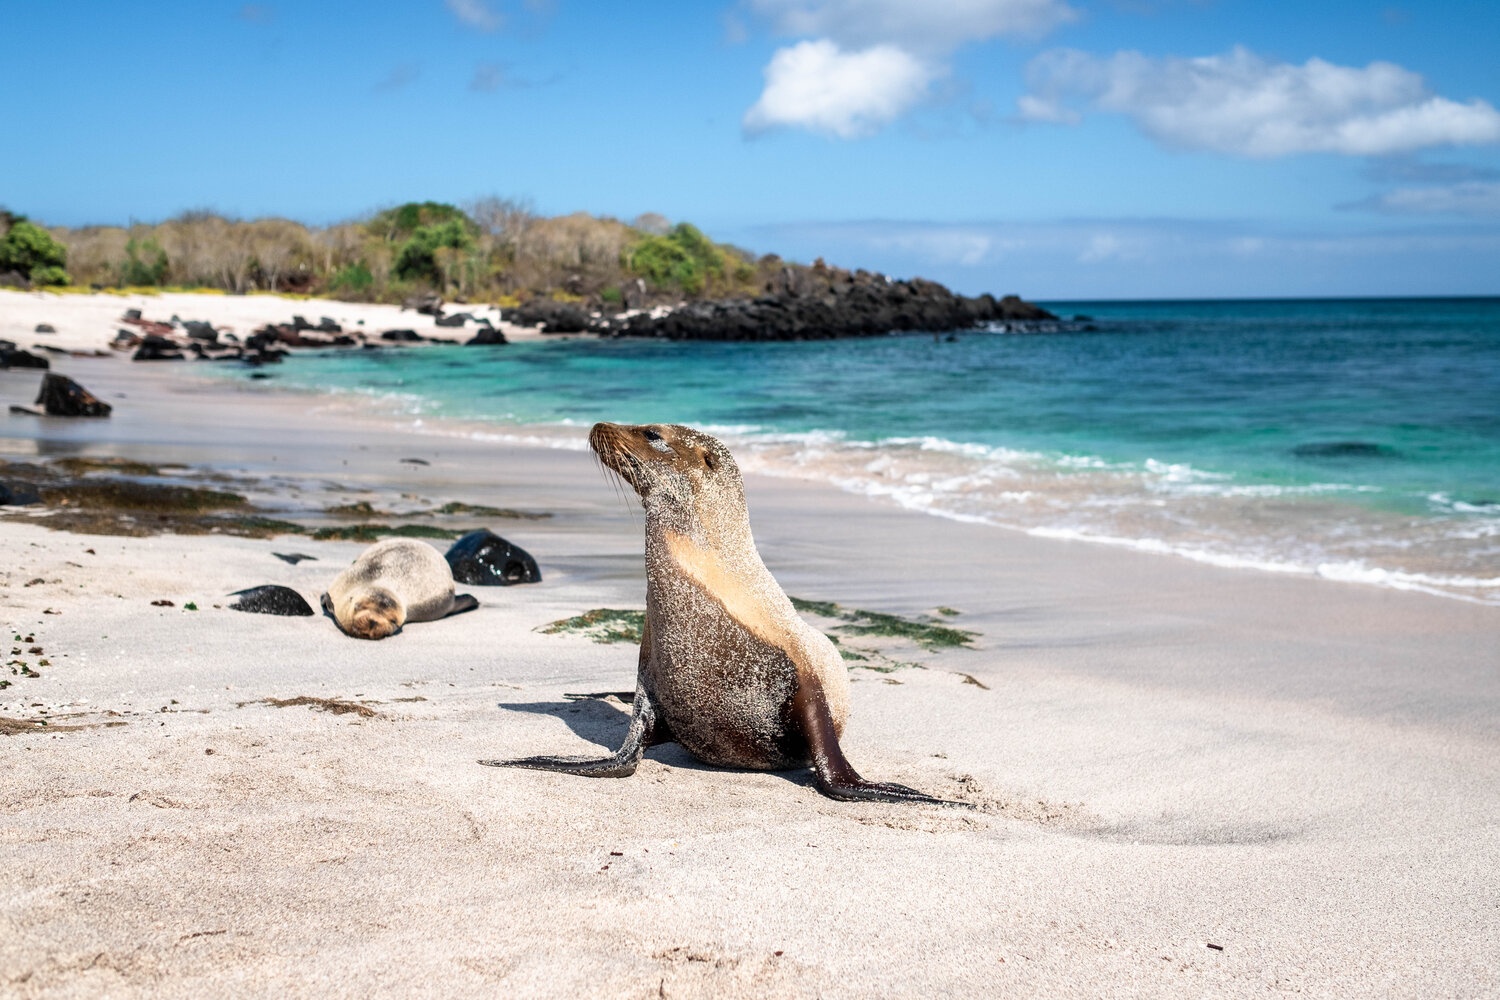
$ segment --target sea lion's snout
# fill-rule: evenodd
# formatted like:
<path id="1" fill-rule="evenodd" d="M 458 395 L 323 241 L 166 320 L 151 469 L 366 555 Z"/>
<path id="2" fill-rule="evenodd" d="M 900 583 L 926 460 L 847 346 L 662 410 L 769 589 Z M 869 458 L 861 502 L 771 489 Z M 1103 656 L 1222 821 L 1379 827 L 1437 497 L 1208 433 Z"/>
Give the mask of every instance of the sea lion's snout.
<path id="1" fill-rule="evenodd" d="M 600 421 L 590 430 L 589 445 L 605 467 L 616 473 L 643 498 L 656 477 L 647 472 L 653 458 L 660 459 L 663 454 L 671 455 L 670 445 L 664 450 L 656 443 L 664 441 L 663 435 L 651 426 L 628 426 Z"/>
<path id="2" fill-rule="evenodd" d="M 395 633 L 402 626 L 402 609 L 399 603 L 386 592 L 376 590 L 355 603 L 346 633 L 354 637 L 373 640 L 385 638 Z"/>

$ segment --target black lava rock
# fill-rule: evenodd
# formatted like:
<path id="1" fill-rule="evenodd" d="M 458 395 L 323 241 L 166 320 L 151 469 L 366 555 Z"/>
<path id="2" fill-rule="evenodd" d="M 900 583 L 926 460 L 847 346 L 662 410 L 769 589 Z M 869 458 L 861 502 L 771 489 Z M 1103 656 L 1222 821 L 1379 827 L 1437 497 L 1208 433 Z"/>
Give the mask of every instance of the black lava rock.
<path id="1" fill-rule="evenodd" d="M 176 342 L 168 338 L 152 334 L 146 336 L 132 358 L 133 361 L 140 361 L 183 360 L 184 356 Z"/>
<path id="2" fill-rule="evenodd" d="M 41 405 L 45 414 L 49 416 L 84 417 L 108 417 L 112 409 L 111 405 L 100 400 L 70 378 L 54 373 L 49 373 L 44 377 L 35 403 Z"/>
<path id="3" fill-rule="evenodd" d="M 470 585 L 491 586 L 507 586 L 515 584 L 541 582 L 542 577 L 535 559 L 524 550 L 490 531 L 482 529 L 464 535 L 454 543 L 445 555 L 456 582 Z"/>
<path id="4" fill-rule="evenodd" d="M 466 346 L 483 346 L 506 345 L 508 341 L 504 334 L 490 326 L 482 326 L 476 331 L 476 335 L 466 342 Z"/>
<path id="5" fill-rule="evenodd" d="M 0 340 L 0 368 L 29 368 L 45 370 L 50 367 L 47 359 L 18 348 L 14 342 L 7 340 Z"/>
<path id="6" fill-rule="evenodd" d="M 312 616 L 316 613 L 297 591 L 281 585 L 264 585 L 233 593 L 239 600 L 229 605 L 230 609 L 245 612 L 283 616 Z"/>
<path id="7" fill-rule="evenodd" d="M 0 482 L 0 506 L 25 506 L 41 504 L 41 498 L 35 487 L 27 483 L 17 482 L 8 483 Z"/>

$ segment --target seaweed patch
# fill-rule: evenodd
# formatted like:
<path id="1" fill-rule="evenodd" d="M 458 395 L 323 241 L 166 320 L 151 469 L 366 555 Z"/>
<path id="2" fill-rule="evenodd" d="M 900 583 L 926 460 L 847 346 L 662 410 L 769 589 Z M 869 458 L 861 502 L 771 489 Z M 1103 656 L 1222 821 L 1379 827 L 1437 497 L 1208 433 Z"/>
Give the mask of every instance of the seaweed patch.
<path id="1" fill-rule="evenodd" d="M 644 634 L 645 610 L 598 608 L 580 615 L 552 622 L 535 630 L 544 634 L 570 634 L 584 636 L 597 643 L 641 643 Z"/>
<path id="2" fill-rule="evenodd" d="M 270 698 L 262 699 L 257 703 L 279 708 L 303 706 L 337 715 L 348 714 L 355 714 L 363 718 L 377 717 L 379 713 L 365 704 L 337 699 L 308 696 L 298 696 L 293 698 L 283 699 Z M 236 707 L 242 707 L 255 702 L 239 702 Z"/>
<path id="3" fill-rule="evenodd" d="M 453 539 L 461 536 L 465 531 L 426 525 L 405 525 L 393 526 L 382 524 L 354 524 L 315 529 L 310 536 L 313 540 L 340 540 L 370 542 L 387 537 Z"/>

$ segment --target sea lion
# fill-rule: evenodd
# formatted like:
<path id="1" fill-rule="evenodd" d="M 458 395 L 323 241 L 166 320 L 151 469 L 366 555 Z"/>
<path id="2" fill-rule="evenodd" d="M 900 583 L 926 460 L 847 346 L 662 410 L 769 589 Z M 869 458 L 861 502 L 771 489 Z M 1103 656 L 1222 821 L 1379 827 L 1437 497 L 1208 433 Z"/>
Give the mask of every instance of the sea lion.
<path id="1" fill-rule="evenodd" d="M 849 683 L 842 657 L 828 638 L 804 622 L 761 560 L 752 537 L 740 473 L 727 448 L 714 437 L 681 425 L 625 426 L 601 422 L 592 428 L 588 441 L 601 462 L 637 493 L 645 510 L 646 617 L 630 726 L 621 749 L 607 758 L 537 756 L 516 760 L 484 760 L 480 764 L 534 768 L 597 777 L 624 777 L 633 774 L 646 747 L 675 741 L 711 765 L 762 770 L 812 766 L 819 791 L 835 799 L 941 802 L 906 786 L 866 781 L 855 771 L 838 746 L 849 707 Z"/>
<path id="2" fill-rule="evenodd" d="M 443 554 L 422 541 L 392 537 L 369 546 L 333 583 L 321 599 L 324 610 L 333 616 L 341 630 L 352 637 L 379 640 L 396 632 L 407 622 L 431 621 L 478 607 L 478 603 L 471 595 L 455 595 L 452 574 Z"/>

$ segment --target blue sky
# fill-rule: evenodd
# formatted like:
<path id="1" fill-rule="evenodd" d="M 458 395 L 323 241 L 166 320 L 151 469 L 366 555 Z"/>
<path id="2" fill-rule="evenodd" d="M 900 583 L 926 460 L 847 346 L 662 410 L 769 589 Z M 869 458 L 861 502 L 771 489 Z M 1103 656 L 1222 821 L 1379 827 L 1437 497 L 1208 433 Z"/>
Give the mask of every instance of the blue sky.
<path id="1" fill-rule="evenodd" d="M 582 210 L 623 218 L 655 211 L 754 250 L 941 279 L 960 289 L 1060 298 L 1500 293 L 1500 3 L 1258 3 L 1209 0 L 766 0 L 586 4 L 573 0 L 418 0 L 408 3 L 301 2 L 109 4 L 58 1 L 9 5 L 0 30 L 12 82 L 0 169 L 0 204 L 55 225 L 161 219 L 191 207 L 325 224 L 411 199 L 530 198 L 547 215 Z"/>

